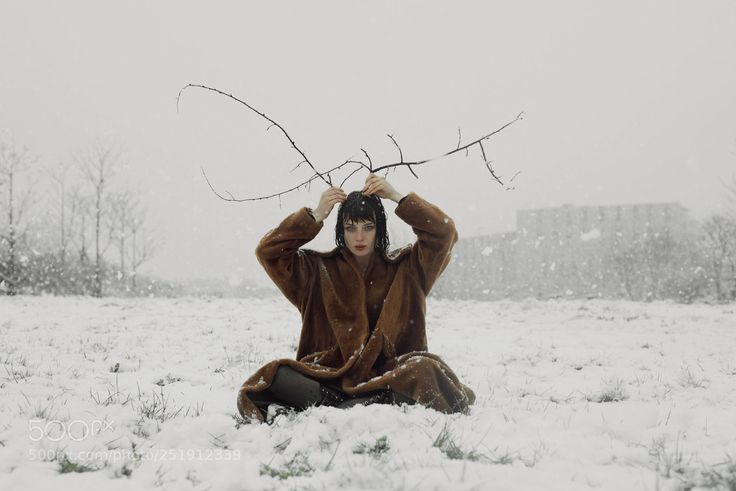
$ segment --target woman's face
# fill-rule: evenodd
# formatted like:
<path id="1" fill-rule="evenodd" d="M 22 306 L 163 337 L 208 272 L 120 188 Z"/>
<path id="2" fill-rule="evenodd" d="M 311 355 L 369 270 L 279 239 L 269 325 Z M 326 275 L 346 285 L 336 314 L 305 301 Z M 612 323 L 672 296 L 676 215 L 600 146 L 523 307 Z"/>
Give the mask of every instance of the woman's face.
<path id="1" fill-rule="evenodd" d="M 376 227 L 374 222 L 370 221 L 355 222 L 351 221 L 343 221 L 345 243 L 351 253 L 356 256 L 368 256 L 373 253 L 376 239 Z"/>

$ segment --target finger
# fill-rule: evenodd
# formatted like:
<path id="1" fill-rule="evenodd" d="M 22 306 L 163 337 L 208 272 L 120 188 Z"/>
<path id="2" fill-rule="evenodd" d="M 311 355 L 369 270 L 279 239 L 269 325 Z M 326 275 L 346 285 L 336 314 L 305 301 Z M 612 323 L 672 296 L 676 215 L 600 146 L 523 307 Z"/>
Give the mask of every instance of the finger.
<path id="1" fill-rule="evenodd" d="M 375 185 L 376 184 L 376 180 L 374 179 L 370 179 L 366 180 L 366 183 L 363 189 L 366 190 L 371 186 Z"/>

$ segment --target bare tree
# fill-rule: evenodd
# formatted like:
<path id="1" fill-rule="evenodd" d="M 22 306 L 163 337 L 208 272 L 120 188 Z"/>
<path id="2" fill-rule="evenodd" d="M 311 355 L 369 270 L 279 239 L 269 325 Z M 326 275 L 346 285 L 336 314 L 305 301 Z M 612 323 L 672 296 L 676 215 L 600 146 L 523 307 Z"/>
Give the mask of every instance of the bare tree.
<path id="1" fill-rule="evenodd" d="M 15 140 L 12 138 L 0 140 L 0 180 L 2 180 L 7 206 L 7 232 L 0 234 L 0 243 L 7 245 L 7 260 L 0 262 L 0 281 L 6 285 L 6 293 L 11 294 L 17 293 L 20 279 L 20 269 L 18 261 L 18 240 L 22 234 L 21 223 L 29 206 L 33 188 L 32 184 L 27 184 L 24 191 L 18 192 L 18 180 L 21 175 L 27 173 L 37 160 L 29 154 L 27 147 L 17 147 Z"/>
<path id="2" fill-rule="evenodd" d="M 112 145 L 97 143 L 90 149 L 79 156 L 77 162 L 84 178 L 93 190 L 93 198 L 92 209 L 94 224 L 95 257 L 93 279 L 93 296 L 102 296 L 103 274 L 103 256 L 106 245 L 102 243 L 103 225 L 103 220 L 109 209 L 109 204 L 106 199 L 108 194 L 112 178 L 115 174 L 119 161 L 119 155 Z"/>
<path id="3" fill-rule="evenodd" d="M 726 277 L 736 262 L 736 220 L 726 215 L 712 215 L 703 222 L 703 241 L 704 251 L 709 264 L 711 281 L 716 291 L 718 301 L 724 301 L 731 294 L 726 288 Z"/>
<path id="4" fill-rule="evenodd" d="M 132 288 L 135 289 L 137 285 L 137 271 L 140 266 L 152 257 L 157 245 L 153 237 L 148 233 L 145 225 L 146 219 L 146 214 L 145 209 L 141 207 L 139 203 L 132 212 L 129 223 L 131 240 L 130 253 L 131 281 Z"/>
<path id="5" fill-rule="evenodd" d="M 725 256 L 725 266 L 731 285 L 728 293 L 731 300 L 736 300 L 736 171 L 731 176 L 730 181 L 724 182 L 726 190 L 726 211 L 725 218 L 729 225 L 731 236 L 731 252 Z M 736 156 L 736 150 L 731 153 Z M 736 140 L 734 140 L 734 145 L 736 148 Z"/>
<path id="6" fill-rule="evenodd" d="M 58 252 L 60 264 L 62 270 L 66 267 L 68 250 L 71 242 L 74 231 L 74 224 L 79 218 L 81 206 L 80 192 L 78 188 L 68 188 L 67 180 L 70 170 L 72 170 L 72 164 L 68 162 L 59 162 L 57 165 L 49 169 L 48 173 L 57 193 L 57 197 L 58 201 L 54 208 L 58 218 Z"/>
<path id="7" fill-rule="evenodd" d="M 124 285 L 127 277 L 126 260 L 126 255 L 128 255 L 128 241 L 132 236 L 134 232 L 133 225 L 136 225 L 136 215 L 140 206 L 137 194 L 129 188 L 111 195 L 111 217 L 114 221 L 113 225 L 114 235 L 113 239 L 116 245 L 119 255 L 119 278 Z"/>
<path id="8" fill-rule="evenodd" d="M 87 246 L 87 219 L 91 209 L 89 198 L 84 196 L 81 193 L 74 196 L 73 198 L 79 211 L 79 225 L 77 239 L 78 243 L 77 245 L 79 262 L 83 265 L 88 263 L 89 257 Z"/>

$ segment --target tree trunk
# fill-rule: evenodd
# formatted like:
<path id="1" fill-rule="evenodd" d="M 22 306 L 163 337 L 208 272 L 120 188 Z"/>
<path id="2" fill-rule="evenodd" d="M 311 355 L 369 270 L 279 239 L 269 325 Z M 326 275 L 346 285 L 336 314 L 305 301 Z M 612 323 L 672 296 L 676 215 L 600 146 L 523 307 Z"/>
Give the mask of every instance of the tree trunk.
<path id="1" fill-rule="evenodd" d="M 95 217 L 95 241 L 96 253 L 94 279 L 94 290 L 93 295 L 96 297 L 102 297 L 102 280 L 101 263 L 100 246 L 101 224 L 101 197 L 102 191 L 99 186 L 97 190 Z"/>
<path id="2" fill-rule="evenodd" d="M 8 213 L 9 225 L 8 241 L 9 249 L 9 255 L 7 273 L 7 283 L 8 283 L 6 291 L 8 295 L 15 295 L 17 292 L 17 282 L 16 247 L 15 229 L 14 225 L 13 176 L 12 170 L 9 174 L 9 209 Z"/>
<path id="3" fill-rule="evenodd" d="M 125 263 L 125 211 L 124 206 L 121 211 L 120 224 L 120 278 L 123 286 L 127 285 L 126 284 Z"/>
<path id="4" fill-rule="evenodd" d="M 61 201 L 60 224 L 60 265 L 62 272 L 65 272 L 66 268 L 65 262 L 66 258 L 66 241 L 65 218 L 65 194 L 64 185 L 62 181 L 61 190 Z"/>
<path id="5" fill-rule="evenodd" d="M 136 246 L 136 234 L 137 230 L 134 228 L 132 236 L 132 276 L 131 281 L 134 292 L 136 288 L 136 275 L 137 277 L 136 271 L 137 267 Z"/>
<path id="6" fill-rule="evenodd" d="M 723 291 L 721 277 L 721 271 L 722 267 L 719 261 L 713 261 L 713 274 L 714 284 L 716 291 L 717 300 L 720 302 L 723 300 Z"/>

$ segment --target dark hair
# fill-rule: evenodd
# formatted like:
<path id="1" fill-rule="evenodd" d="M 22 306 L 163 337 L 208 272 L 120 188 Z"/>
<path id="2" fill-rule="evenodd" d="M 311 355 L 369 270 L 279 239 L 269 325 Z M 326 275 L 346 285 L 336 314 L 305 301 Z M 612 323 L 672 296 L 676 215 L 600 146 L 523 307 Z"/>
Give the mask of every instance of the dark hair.
<path id="1" fill-rule="evenodd" d="M 376 231 L 375 250 L 384 254 L 388 251 L 389 240 L 386 223 L 387 221 L 386 214 L 380 199 L 376 196 L 368 196 L 364 195 L 359 191 L 354 191 L 349 193 L 345 202 L 341 204 L 338 209 L 335 233 L 335 238 L 336 244 L 340 247 L 346 247 L 344 235 L 344 221 L 360 222 L 367 221 L 373 222 L 376 226 Z"/>

